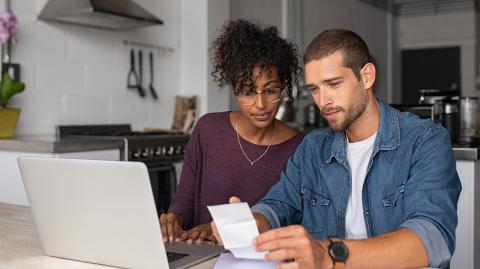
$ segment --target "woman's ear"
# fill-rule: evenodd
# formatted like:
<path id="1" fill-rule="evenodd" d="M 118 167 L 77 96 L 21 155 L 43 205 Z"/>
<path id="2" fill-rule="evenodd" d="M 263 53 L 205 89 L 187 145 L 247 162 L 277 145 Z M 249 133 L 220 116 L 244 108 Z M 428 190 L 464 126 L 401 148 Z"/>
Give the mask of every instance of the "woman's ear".
<path id="1" fill-rule="evenodd" d="M 376 77 L 376 68 L 374 64 L 372 63 L 368 63 L 364 65 L 361 70 L 361 78 L 364 88 L 365 89 L 369 89 L 373 87 Z"/>

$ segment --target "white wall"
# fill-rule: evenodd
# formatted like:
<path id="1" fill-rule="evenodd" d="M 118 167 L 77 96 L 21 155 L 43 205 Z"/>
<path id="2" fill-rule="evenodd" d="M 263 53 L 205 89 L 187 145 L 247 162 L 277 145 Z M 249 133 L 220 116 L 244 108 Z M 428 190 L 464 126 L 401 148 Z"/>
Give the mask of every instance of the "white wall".
<path id="1" fill-rule="evenodd" d="M 221 27 L 230 19 L 230 1 L 226 0 L 209 0 L 208 11 L 208 47 L 210 48 L 212 43 L 216 38 L 220 32 Z M 215 84 L 211 75 L 212 69 L 212 64 L 210 54 L 206 55 L 209 59 L 208 63 L 207 74 L 208 79 L 207 90 L 208 101 L 207 108 L 207 112 L 225 111 L 230 109 L 229 98 L 231 90 L 228 86 L 222 89 Z"/>
<path id="2" fill-rule="evenodd" d="M 377 70 L 376 95 L 385 101 L 390 102 L 392 98 L 391 92 L 393 91 L 390 81 L 391 80 L 392 72 L 388 65 L 387 60 L 393 52 L 388 44 L 388 38 L 390 38 L 390 32 L 389 15 L 384 11 L 359 1 L 353 0 L 319 1 L 317 0 L 304 0 L 304 18 L 303 22 L 304 26 L 304 47 L 308 46 L 312 39 L 324 30 L 331 28 L 346 28 L 354 31 L 364 39 L 368 46 L 372 55 L 377 59 Z"/>
<path id="3" fill-rule="evenodd" d="M 12 98 L 11 106 L 23 108 L 16 134 L 53 134 L 55 124 L 106 123 L 131 123 L 136 130 L 145 127 L 170 127 L 173 117 L 174 96 L 179 92 L 179 59 L 180 3 L 175 0 L 136 0 L 139 4 L 146 8 L 164 21 L 164 25 L 136 30 L 116 32 L 39 21 L 36 17 L 46 0 L 32 0 L 28 1 L 12 1 L 12 8 L 19 18 L 18 33 L 18 43 L 14 45 L 12 52 L 12 61 L 21 63 L 22 79 L 26 84 L 26 91 Z M 129 67 L 129 47 L 121 43 L 125 39 L 137 41 L 173 48 L 174 52 L 165 54 L 158 50 L 153 50 L 155 62 L 155 87 L 159 95 L 159 101 L 154 101 L 150 96 L 142 100 L 136 91 L 126 90 L 126 80 Z M 148 56 L 149 49 L 144 49 L 144 87 L 149 83 Z M 4 6 L 0 0 L 0 7 Z"/>
<path id="4" fill-rule="evenodd" d="M 220 91 L 213 82 L 210 74 L 211 66 L 208 49 L 213 39 L 216 35 L 216 31 L 229 19 L 229 1 L 217 0 L 181 0 L 181 31 L 180 79 L 180 94 L 185 95 L 197 95 L 198 109 L 199 117 L 207 112 L 224 111 L 229 108 L 228 97 L 228 91 Z"/>
<path id="5" fill-rule="evenodd" d="M 282 0 L 231 0 L 230 12 L 232 20 L 239 19 L 247 19 L 260 24 L 276 26 L 281 33 L 282 29 Z"/>
<path id="6" fill-rule="evenodd" d="M 403 17 L 399 18 L 399 43 L 400 49 L 430 48 L 452 46 L 459 46 L 461 50 L 461 91 L 463 96 L 478 96 L 478 92 L 475 88 L 476 62 L 476 15 L 474 11 L 468 12 L 433 15 L 429 16 Z"/>

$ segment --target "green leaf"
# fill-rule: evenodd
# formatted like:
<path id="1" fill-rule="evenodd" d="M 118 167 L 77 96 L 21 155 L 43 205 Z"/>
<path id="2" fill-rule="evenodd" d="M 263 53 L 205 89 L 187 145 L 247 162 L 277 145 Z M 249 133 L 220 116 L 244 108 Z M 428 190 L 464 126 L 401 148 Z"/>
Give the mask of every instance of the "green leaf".
<path id="1" fill-rule="evenodd" d="M 0 82 L 0 104 L 2 107 L 6 107 L 12 96 L 23 91 L 25 87 L 25 84 L 23 83 L 18 82 L 14 82 L 8 73 L 4 73 Z"/>

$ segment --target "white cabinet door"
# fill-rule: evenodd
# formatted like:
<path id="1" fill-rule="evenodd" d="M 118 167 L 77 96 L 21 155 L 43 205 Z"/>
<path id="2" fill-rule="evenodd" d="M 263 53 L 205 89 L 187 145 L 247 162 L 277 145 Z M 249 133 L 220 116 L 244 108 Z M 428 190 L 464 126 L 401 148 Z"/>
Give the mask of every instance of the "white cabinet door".
<path id="1" fill-rule="evenodd" d="M 451 261 L 451 269 L 474 269 L 479 267 L 479 253 L 478 241 L 475 245 L 475 229 L 477 229 L 477 236 L 480 229 L 480 227 L 475 227 L 475 217 L 479 219 L 479 210 L 480 204 L 475 204 L 475 196 L 478 200 L 479 190 L 478 174 L 480 167 L 480 161 L 460 161 L 462 160 L 456 162 L 457 168 L 457 172 L 460 178 L 462 185 L 462 191 L 459 200 L 457 209 L 459 222 L 456 231 L 456 249 Z"/>
<path id="2" fill-rule="evenodd" d="M 120 154 L 118 149 L 112 149 L 110 150 L 104 150 L 57 154 L 48 153 L 0 151 L 0 202 L 28 206 L 28 200 L 21 177 L 17 162 L 17 157 L 20 156 L 56 157 L 63 158 L 88 159 L 95 160 L 120 160 Z"/>

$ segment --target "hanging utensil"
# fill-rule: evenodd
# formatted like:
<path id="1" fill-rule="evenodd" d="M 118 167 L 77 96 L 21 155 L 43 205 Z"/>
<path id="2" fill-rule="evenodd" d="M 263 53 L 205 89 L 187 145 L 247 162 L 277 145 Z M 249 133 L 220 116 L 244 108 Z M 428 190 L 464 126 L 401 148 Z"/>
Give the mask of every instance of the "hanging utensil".
<path id="1" fill-rule="evenodd" d="M 141 49 L 138 51 L 139 71 L 139 75 L 138 84 L 137 86 L 138 92 L 141 97 L 145 97 L 145 89 L 144 91 L 142 84 L 143 86 L 143 53 Z"/>
<path id="2" fill-rule="evenodd" d="M 127 76 L 127 88 L 130 89 L 138 89 L 138 79 L 139 81 L 138 75 L 135 69 L 135 58 L 134 51 L 132 48 L 130 51 L 130 69 Z"/>
<path id="3" fill-rule="evenodd" d="M 149 89 L 149 90 L 152 96 L 155 100 L 158 100 L 158 96 L 154 87 L 153 88 L 154 76 L 154 67 L 153 58 L 153 54 L 151 51 L 149 54 L 150 78 Z"/>

